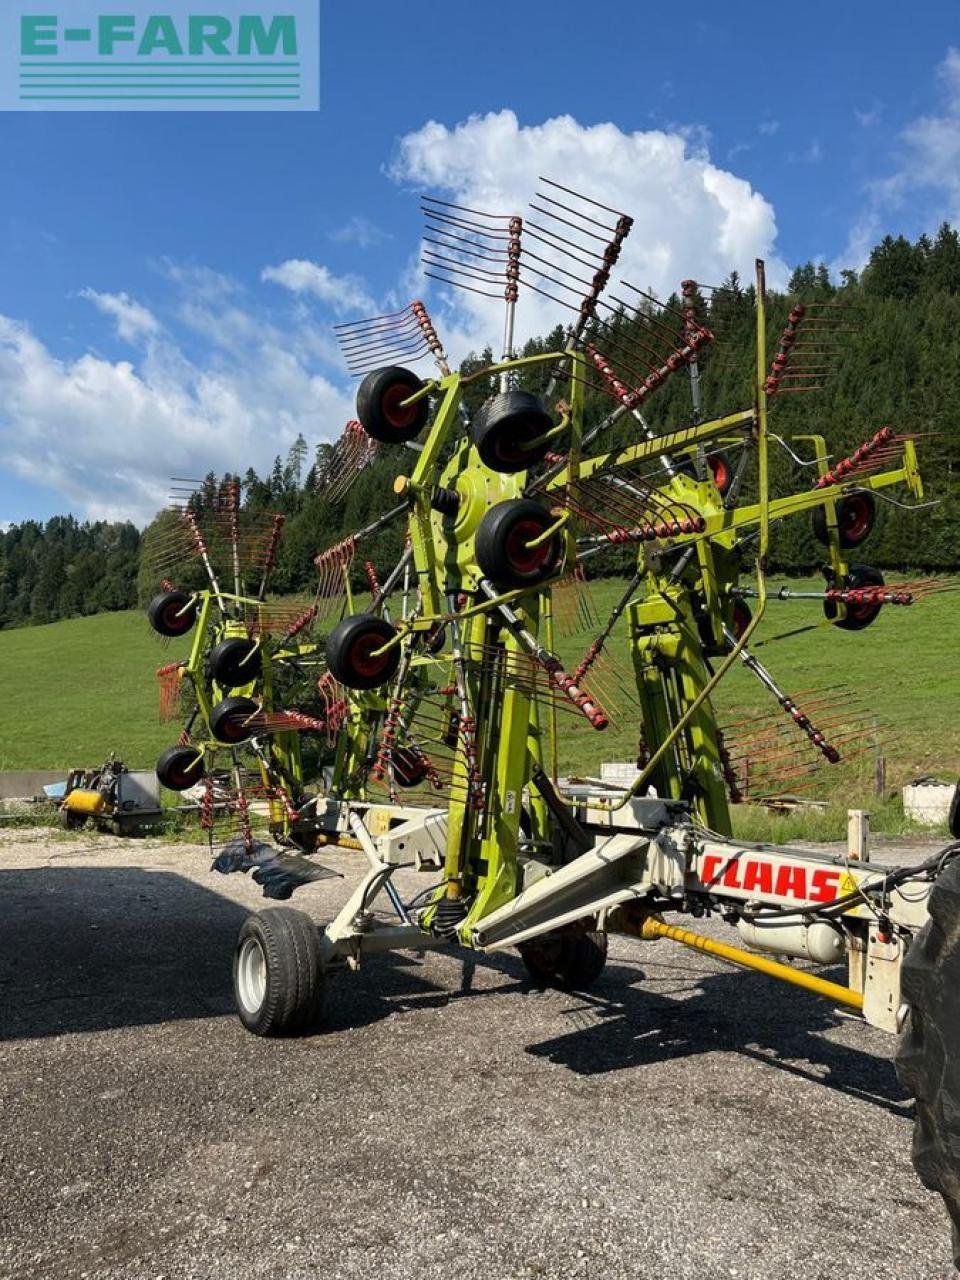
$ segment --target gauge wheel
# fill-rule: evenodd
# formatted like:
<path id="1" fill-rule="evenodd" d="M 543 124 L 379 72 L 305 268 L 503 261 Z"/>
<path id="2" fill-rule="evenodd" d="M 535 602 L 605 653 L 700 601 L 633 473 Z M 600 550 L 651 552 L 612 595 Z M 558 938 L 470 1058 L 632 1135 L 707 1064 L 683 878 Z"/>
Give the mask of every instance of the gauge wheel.
<path id="1" fill-rule="evenodd" d="M 429 403 L 426 397 L 411 404 L 402 403 L 424 386 L 419 377 L 410 370 L 397 366 L 391 366 L 370 372 L 359 385 L 357 396 L 357 417 L 368 435 L 382 443 L 402 444 L 414 439 L 425 426 L 429 416 Z"/>
<path id="2" fill-rule="evenodd" d="M 535 585 L 552 576 L 560 566 L 563 557 L 564 545 L 560 533 L 554 533 L 534 546 L 528 545 L 539 537 L 556 521 L 552 513 L 532 499 L 509 499 L 494 505 L 484 516 L 476 533 L 475 548 L 477 561 L 484 575 L 502 588 L 519 588 Z"/>
<path id="3" fill-rule="evenodd" d="M 325 991 L 325 978 L 317 926 L 305 912 L 278 906 L 248 916 L 239 933 L 233 960 L 233 991 L 238 1015 L 245 1028 L 260 1037 L 303 1034 L 316 1027 L 321 1018 Z"/>

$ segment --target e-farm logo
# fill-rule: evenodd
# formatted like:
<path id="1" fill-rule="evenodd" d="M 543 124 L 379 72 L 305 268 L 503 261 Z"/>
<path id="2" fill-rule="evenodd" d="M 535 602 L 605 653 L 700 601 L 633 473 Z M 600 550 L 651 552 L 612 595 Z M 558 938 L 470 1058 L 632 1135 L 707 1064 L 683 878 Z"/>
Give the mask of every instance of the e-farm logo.
<path id="1" fill-rule="evenodd" d="M 123 0 L 109 8 L 95 0 L 60 0 L 59 4 L 35 0 L 29 7 L 16 3 L 6 7 L 0 25 L 7 28 L 0 41 L 0 110 L 316 110 L 318 106 L 318 0 L 280 0 L 259 4 L 231 0 L 197 5 L 196 0 Z"/>

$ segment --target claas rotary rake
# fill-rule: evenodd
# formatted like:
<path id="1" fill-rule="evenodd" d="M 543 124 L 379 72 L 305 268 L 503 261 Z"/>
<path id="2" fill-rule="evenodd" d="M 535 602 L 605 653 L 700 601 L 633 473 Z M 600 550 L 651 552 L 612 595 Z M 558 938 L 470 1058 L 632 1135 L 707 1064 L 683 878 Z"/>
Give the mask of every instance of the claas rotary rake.
<path id="1" fill-rule="evenodd" d="M 273 907 L 243 925 L 233 969 L 240 1019 L 261 1036 L 304 1029 L 318 1021 L 326 979 L 384 950 L 454 945 L 482 954 L 516 947 L 537 982 L 582 989 L 599 977 L 612 931 L 649 941 L 666 938 L 810 990 L 901 1037 L 900 1072 L 919 1102 L 918 1170 L 960 1221 L 949 1143 L 960 1142 L 957 1067 L 940 1070 L 960 1027 L 960 840 L 920 867 L 903 868 L 733 840 L 729 805 L 776 788 L 778 768 L 794 784 L 813 760 L 830 767 L 857 749 L 858 733 L 838 715 L 830 689 L 791 695 L 758 656 L 757 629 L 766 611 L 798 597 L 822 601 L 823 626 L 856 633 L 923 594 L 919 587 L 891 586 L 859 557 L 883 501 L 922 505 L 915 432 L 884 425 L 845 458 L 833 458 L 820 434 L 784 440 L 769 426 L 783 395 L 821 387 L 852 318 L 842 307 L 795 301 L 782 332 L 768 336 L 764 264 L 756 263 L 755 336 L 743 402 L 706 413 L 711 361 L 723 359 L 700 284 L 684 280 L 675 304 L 614 278 L 631 218 L 545 179 L 526 219 L 425 199 L 424 273 L 505 303 L 502 359 L 466 373 L 452 369 L 424 304 L 337 329 L 349 368 L 360 377 L 356 412 L 322 482 L 334 501 L 374 455 L 395 459 L 395 505 L 373 524 L 315 557 L 320 576 L 315 611 L 329 614 L 320 682 L 335 693 L 315 726 L 335 739 L 334 764 L 308 797 L 285 743 L 295 726 L 273 732 L 268 670 L 304 654 L 258 622 L 261 600 L 210 587 L 192 595 L 169 592 L 150 608 L 196 618 L 214 644 L 204 665 L 198 648 L 185 669 L 197 689 L 194 716 L 221 742 L 223 707 L 243 702 L 243 731 L 279 817 L 273 829 L 309 852 L 334 841 L 362 851 L 367 864 L 338 915 L 319 932 L 304 913 Z M 558 742 L 571 716 L 601 735 L 615 715 L 636 729 L 637 776 L 622 787 L 560 776 Z M 770 531 L 800 515 L 810 519 L 827 561 L 822 592 L 767 590 Z M 747 668 L 774 716 L 753 739 L 719 728 L 713 695 L 734 666 Z M 523 356 L 514 351 L 515 307 L 527 288 L 570 312 L 562 348 Z M 393 521 L 404 526 L 403 555 L 386 573 L 370 567 L 366 604 L 351 589 L 351 563 L 366 533 Z M 606 556 L 626 571 L 613 610 L 598 618 L 585 577 Z M 689 381 L 689 408 L 678 422 L 654 427 L 647 405 L 667 382 Z M 229 841 L 219 869 L 262 868 L 269 857 L 247 823 Z M 392 881 L 400 864 L 433 874 L 430 888 L 406 902 Z M 212 658 L 229 642 L 259 656 L 256 676 L 240 656 L 235 686 Z M 563 620 L 585 635 L 580 661 L 564 666 L 556 651 Z M 720 917 L 738 936 L 725 945 L 686 926 L 704 916 Z M 264 882 L 279 897 L 310 876 L 300 864 Z M 772 457 L 784 457 L 800 483 L 781 493 L 771 486 Z M 209 748 L 178 746 L 185 778 Z M 792 962 L 848 966 L 846 983 Z M 234 808 L 244 809 L 242 769 L 234 760 Z M 423 378 L 408 366 L 430 357 L 436 372 Z M 196 555 L 207 561 L 187 511 L 186 528 Z"/>

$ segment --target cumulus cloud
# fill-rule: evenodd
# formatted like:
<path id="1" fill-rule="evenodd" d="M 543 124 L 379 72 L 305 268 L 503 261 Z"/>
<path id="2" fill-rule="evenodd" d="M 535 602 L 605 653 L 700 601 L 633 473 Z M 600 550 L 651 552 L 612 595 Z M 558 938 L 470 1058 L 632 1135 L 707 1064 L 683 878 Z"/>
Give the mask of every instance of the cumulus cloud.
<path id="1" fill-rule="evenodd" d="M 65 507 L 90 518 L 131 518 L 143 523 L 167 500 L 170 475 L 201 476 L 209 471 L 268 469 L 275 454 L 284 454 L 301 430 L 310 441 L 336 438 L 352 409 L 349 393 L 322 369 L 324 361 L 294 331 L 263 323 L 263 318 L 243 311 L 239 287 L 221 291 L 222 326 L 212 295 L 204 303 L 210 326 L 223 334 L 232 315 L 231 335 L 201 363 L 191 358 L 172 332 L 178 318 L 175 304 L 167 325 L 126 297 L 86 290 L 83 295 L 116 321 L 121 337 L 148 340 L 137 359 L 112 361 L 87 352 L 76 359 L 60 359 L 24 324 L 0 314 L 0 463 L 13 474 L 58 491 Z"/>
<path id="2" fill-rule="evenodd" d="M 944 219 L 960 223 L 960 50 L 950 47 L 936 71 L 940 109 L 910 121 L 897 136 L 891 154 L 891 172 L 866 186 L 864 206 L 851 229 L 846 246 L 833 265 L 835 270 L 841 267 L 863 268 L 876 237 L 890 225 L 891 211 L 908 208 L 912 223 L 920 216 L 921 229 L 931 230 Z M 880 118 L 880 106 L 873 111 L 855 114 L 865 128 Z"/>
<path id="3" fill-rule="evenodd" d="M 146 337 L 151 337 L 159 332 L 160 326 L 153 314 L 144 306 L 132 299 L 124 291 L 118 294 L 102 293 L 90 288 L 86 288 L 80 291 L 80 296 L 91 302 L 103 313 L 111 317 L 115 322 L 118 335 L 123 341 L 133 344 Z"/>
<path id="4" fill-rule="evenodd" d="M 525 212 L 540 173 L 633 216 L 634 224 L 615 274 L 666 298 L 688 276 L 713 284 L 734 269 L 749 277 L 756 256 L 768 258 L 768 276 L 775 285 L 786 278 L 786 268 L 775 252 L 776 224 L 772 206 L 746 181 L 715 165 L 693 135 L 653 130 L 627 133 L 610 123 L 588 126 L 567 115 L 536 125 L 521 125 L 512 110 L 473 117 L 453 127 L 432 121 L 401 139 L 389 172 L 396 181 L 447 193 L 452 200 L 475 209 L 501 213 Z M 478 342 L 495 339 L 495 305 L 466 293 L 459 297 L 453 319 L 467 317 L 466 331 Z M 567 313 L 522 290 L 521 336 L 544 332 Z"/>
<path id="5" fill-rule="evenodd" d="M 362 281 L 354 276 L 336 276 L 327 267 L 309 260 L 299 259 L 290 259 L 276 266 L 268 266 L 262 270 L 261 279 L 265 282 L 276 283 L 295 293 L 310 295 L 329 305 L 339 314 L 352 311 L 370 314 L 376 310 L 376 305 L 366 291 Z"/>

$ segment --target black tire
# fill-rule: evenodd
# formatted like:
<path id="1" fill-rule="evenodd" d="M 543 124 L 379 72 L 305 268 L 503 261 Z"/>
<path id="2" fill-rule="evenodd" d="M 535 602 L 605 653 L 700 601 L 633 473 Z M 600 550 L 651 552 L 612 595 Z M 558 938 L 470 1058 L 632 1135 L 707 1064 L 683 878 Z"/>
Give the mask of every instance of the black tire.
<path id="1" fill-rule="evenodd" d="M 345 618 L 333 628 L 328 637 L 326 651 L 328 669 L 339 682 L 349 688 L 361 690 L 373 689 L 386 683 L 396 674 L 400 661 L 400 648 L 397 644 L 382 654 L 374 656 L 375 652 L 397 635 L 395 628 L 385 620 L 373 614 L 359 614 Z"/>
<path id="2" fill-rule="evenodd" d="M 736 597 L 732 603 L 730 628 L 737 640 L 741 638 L 752 620 L 752 611 L 746 601 L 741 597 Z"/>
<path id="3" fill-rule="evenodd" d="M 260 647 L 252 640 L 239 637 L 234 637 L 220 641 L 209 653 L 209 668 L 212 679 L 224 689 L 232 689 L 253 683 L 262 672 L 262 659 Z"/>
<path id="4" fill-rule="evenodd" d="M 872 493 L 865 491 L 841 497 L 836 503 L 839 546 L 847 550 L 858 548 L 871 533 L 876 521 L 876 502 Z M 830 544 L 825 507 L 816 507 L 812 513 L 812 531 L 815 538 L 823 545 Z"/>
<path id="5" fill-rule="evenodd" d="M 509 588 L 536 585 L 556 572 L 562 562 L 564 546 L 562 536 L 557 532 L 537 547 L 529 548 L 526 543 L 542 534 L 556 519 L 548 510 L 532 499 L 508 499 L 495 505 L 485 513 L 476 534 L 475 547 L 477 561 L 484 575 L 500 587 Z"/>
<path id="6" fill-rule="evenodd" d="M 865 629 L 875 621 L 883 607 L 881 603 L 849 604 L 843 607 L 830 600 L 825 600 L 823 606 L 825 617 L 838 628 L 849 631 L 859 631 Z M 884 578 L 880 571 L 870 566 L 860 565 L 852 565 L 848 574 L 846 585 L 853 588 L 884 585 Z M 841 608 L 844 612 L 844 616 L 840 616 Z"/>
<path id="7" fill-rule="evenodd" d="M 357 417 L 368 435 L 379 442 L 400 444 L 413 440 L 425 426 L 429 416 L 429 404 L 426 398 L 404 407 L 401 402 L 423 387 L 421 379 L 410 370 L 397 366 L 391 366 L 370 372 L 359 385 L 357 396 Z"/>
<path id="8" fill-rule="evenodd" d="M 948 817 L 948 830 L 954 839 L 960 840 L 960 781 L 957 782 L 949 810 Z"/>
<path id="9" fill-rule="evenodd" d="M 495 472 L 511 474 L 525 470 L 543 460 L 551 442 L 530 443 L 556 425 L 541 398 L 529 392 L 512 389 L 491 397 L 483 404 L 472 421 L 469 430 L 470 437 L 484 465 Z"/>
<path id="10" fill-rule="evenodd" d="M 60 811 L 60 825 L 66 830 L 77 830 L 81 829 L 85 826 L 87 819 L 87 815 L 74 812 L 64 807 Z"/>
<path id="11" fill-rule="evenodd" d="M 930 919 L 913 942 L 902 965 L 901 991 L 909 1011 L 900 1035 L 895 1065 L 903 1087 L 917 1100 L 912 1156 L 914 1166 L 922 1185 L 941 1194 L 953 1226 L 954 1261 L 960 1269 L 960 1168 L 956 1154 L 960 1149 L 960 861 L 953 860 L 936 879 L 929 898 Z"/>
<path id="12" fill-rule="evenodd" d="M 608 941 L 606 932 L 561 932 L 539 936 L 518 946 L 519 953 L 531 977 L 540 985 L 558 987 L 564 990 L 582 990 L 588 988 L 600 977 L 607 959 Z"/>
<path id="13" fill-rule="evenodd" d="M 321 1020 L 325 990 L 325 977 L 316 924 L 304 913 L 287 907 L 267 908 L 247 918 L 240 930 L 233 960 L 233 987 L 238 1016 L 246 1029 L 261 1037 L 302 1034 L 314 1028 Z"/>
<path id="14" fill-rule="evenodd" d="M 210 713 L 210 729 L 215 739 L 223 743 L 233 745 L 243 742 L 254 736 L 256 730 L 247 723 L 251 717 L 259 711 L 259 705 L 252 699 L 245 697 L 229 697 L 217 704 Z"/>
<path id="15" fill-rule="evenodd" d="M 175 590 L 159 594 L 153 598 L 147 608 L 147 617 L 152 628 L 161 635 L 167 637 L 178 637 L 187 634 L 195 623 L 197 615 L 197 604 L 187 592 Z"/>
<path id="16" fill-rule="evenodd" d="M 422 784 L 428 776 L 428 762 L 421 752 L 412 747 L 397 747 L 392 753 L 392 764 L 395 781 L 401 787 L 410 789 Z"/>
<path id="17" fill-rule="evenodd" d="M 156 775 L 162 786 L 171 791 L 180 792 L 187 790 L 201 780 L 205 773 L 204 756 L 195 747 L 176 745 L 165 750 L 158 759 L 156 765 Z"/>

